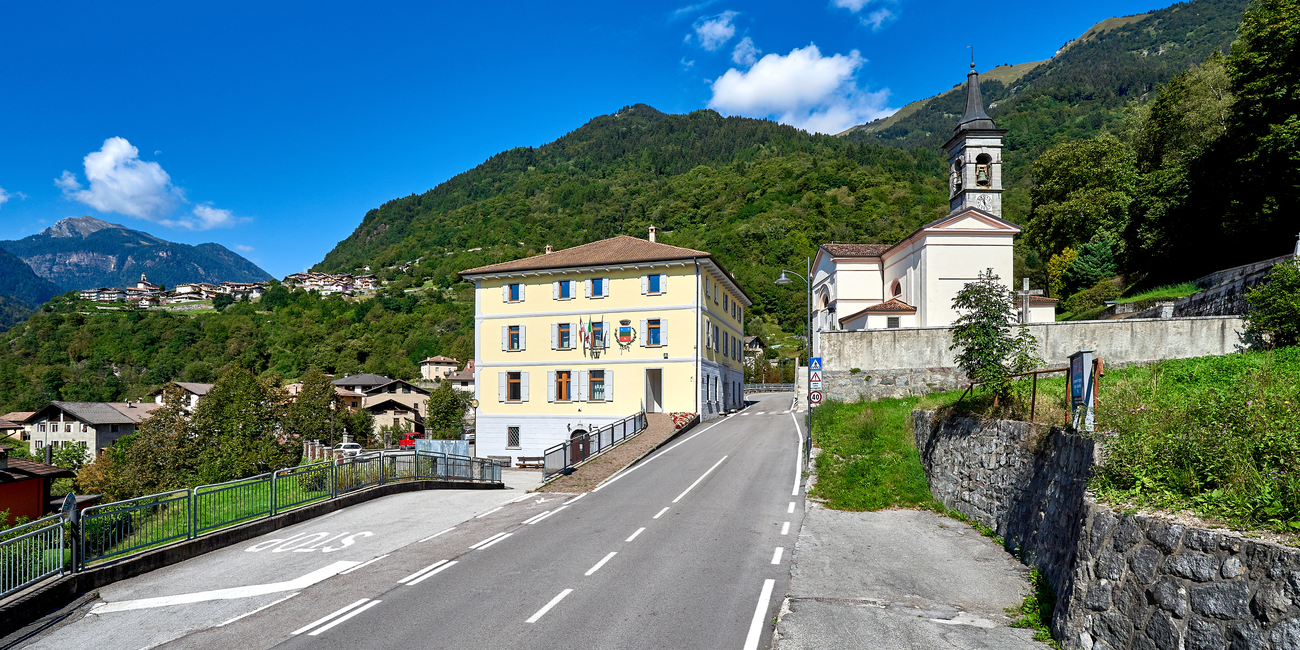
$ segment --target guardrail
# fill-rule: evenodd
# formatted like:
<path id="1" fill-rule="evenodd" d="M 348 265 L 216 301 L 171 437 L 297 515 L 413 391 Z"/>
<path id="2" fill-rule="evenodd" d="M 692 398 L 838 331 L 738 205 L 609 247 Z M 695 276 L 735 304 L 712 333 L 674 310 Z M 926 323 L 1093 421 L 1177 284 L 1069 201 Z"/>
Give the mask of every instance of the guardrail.
<path id="1" fill-rule="evenodd" d="M 89 566 L 134 555 L 179 540 L 192 539 L 217 530 L 330 499 L 373 485 L 411 480 L 440 480 L 500 483 L 502 466 L 498 461 L 428 452 L 401 451 L 375 453 L 293 467 L 229 482 L 183 489 L 85 508 L 79 516 L 58 514 L 0 532 L 0 598 L 53 575 L 86 570 Z"/>
<path id="2" fill-rule="evenodd" d="M 744 384 L 744 393 L 761 392 L 792 392 L 796 390 L 796 383 L 760 383 L 758 384 Z"/>
<path id="3" fill-rule="evenodd" d="M 564 469 L 603 452 L 615 444 L 644 430 L 646 426 L 646 412 L 642 411 L 624 419 L 548 448 L 544 453 L 543 472 L 547 477 Z"/>

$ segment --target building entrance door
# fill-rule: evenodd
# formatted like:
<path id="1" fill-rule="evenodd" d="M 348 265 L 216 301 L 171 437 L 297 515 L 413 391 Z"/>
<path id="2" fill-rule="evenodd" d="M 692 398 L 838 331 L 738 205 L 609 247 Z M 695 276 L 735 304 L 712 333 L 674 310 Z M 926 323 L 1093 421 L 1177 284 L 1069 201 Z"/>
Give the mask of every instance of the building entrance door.
<path id="1" fill-rule="evenodd" d="M 646 369 L 646 385 L 645 408 L 648 413 L 661 413 L 664 409 L 663 405 L 662 386 L 662 369 Z"/>
<path id="2" fill-rule="evenodd" d="M 589 454 L 589 447 L 590 439 L 585 430 L 576 430 L 571 433 L 569 451 L 570 453 L 569 464 L 575 464 L 586 459 Z"/>

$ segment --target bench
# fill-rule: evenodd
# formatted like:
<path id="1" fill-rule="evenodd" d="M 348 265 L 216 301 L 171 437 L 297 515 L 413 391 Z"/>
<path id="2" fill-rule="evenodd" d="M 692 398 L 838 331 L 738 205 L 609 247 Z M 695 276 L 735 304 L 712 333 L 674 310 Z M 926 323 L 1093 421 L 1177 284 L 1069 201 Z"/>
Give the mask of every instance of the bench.
<path id="1" fill-rule="evenodd" d="M 540 469 L 544 467 L 544 463 L 545 457 L 528 457 L 520 456 L 518 459 L 517 468 L 534 469 Z"/>

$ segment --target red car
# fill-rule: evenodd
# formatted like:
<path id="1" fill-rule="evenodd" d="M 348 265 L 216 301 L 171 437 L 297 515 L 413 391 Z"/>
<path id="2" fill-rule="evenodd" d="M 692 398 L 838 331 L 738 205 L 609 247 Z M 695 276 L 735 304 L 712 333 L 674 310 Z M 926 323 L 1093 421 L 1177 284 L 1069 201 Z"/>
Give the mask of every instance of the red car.
<path id="1" fill-rule="evenodd" d="M 424 434 L 412 432 L 404 435 L 404 436 L 398 444 L 398 448 L 402 450 L 414 450 L 416 447 L 415 440 L 424 438 Z"/>

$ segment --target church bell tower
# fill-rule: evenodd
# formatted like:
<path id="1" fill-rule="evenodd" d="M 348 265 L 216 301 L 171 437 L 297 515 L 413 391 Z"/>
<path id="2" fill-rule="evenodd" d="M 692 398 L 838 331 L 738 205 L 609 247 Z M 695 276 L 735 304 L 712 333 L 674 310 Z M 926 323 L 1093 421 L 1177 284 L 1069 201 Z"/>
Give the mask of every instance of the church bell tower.
<path id="1" fill-rule="evenodd" d="M 1002 214 L 1002 192 L 1001 155 L 1003 139 L 1007 131 L 996 127 L 984 110 L 977 73 L 972 61 L 966 84 L 966 104 L 964 113 L 955 129 L 955 134 L 944 147 L 948 154 L 949 164 L 950 209 L 953 213 L 966 208 L 976 208 L 1001 218 Z"/>

